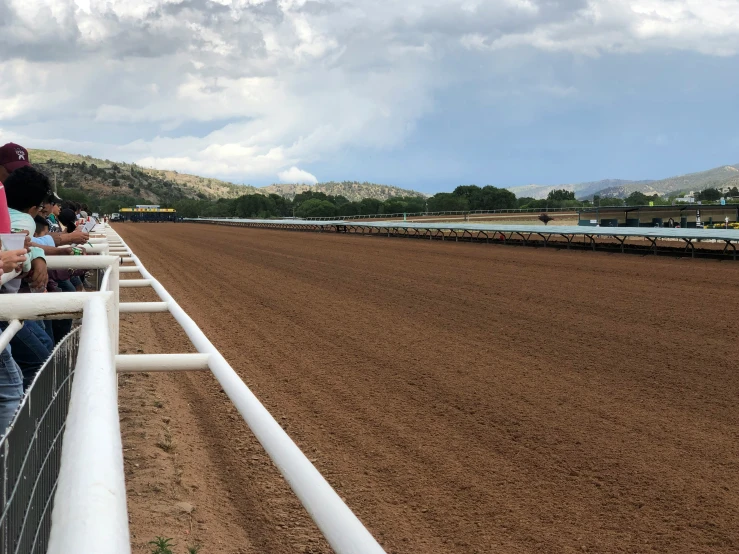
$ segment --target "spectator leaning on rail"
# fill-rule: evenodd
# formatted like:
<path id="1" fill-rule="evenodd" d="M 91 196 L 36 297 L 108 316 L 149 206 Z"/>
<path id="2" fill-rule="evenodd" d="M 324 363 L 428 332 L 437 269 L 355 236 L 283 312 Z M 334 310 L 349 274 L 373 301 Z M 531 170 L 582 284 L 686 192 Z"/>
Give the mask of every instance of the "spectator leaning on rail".
<path id="1" fill-rule="evenodd" d="M 7 178 L 4 184 L 11 220 L 11 226 L 15 232 L 24 233 L 32 237 L 36 230 L 35 216 L 41 208 L 42 201 L 50 195 L 50 184 L 47 177 L 34 168 L 27 166 L 15 170 Z M 11 340 L 10 344 L 13 357 L 20 367 L 23 374 L 24 390 L 28 387 L 43 364 L 49 357 L 54 345 L 51 329 L 47 329 L 42 321 L 26 321 L 23 327 Z M 45 292 L 48 279 L 45 257 L 41 248 L 31 246 L 29 260 L 24 267 L 24 279 L 30 292 Z M 3 286 L 3 292 L 14 293 L 21 287 L 21 278 L 17 278 Z M 8 324 L 4 321 L 0 325 L 3 329 Z"/>
<path id="2" fill-rule="evenodd" d="M 75 232 L 76 224 L 76 215 L 72 209 L 61 209 L 58 220 L 62 229 L 71 234 L 71 233 Z M 84 292 L 84 285 L 83 283 L 84 271 L 82 275 L 77 273 L 70 276 L 69 280 L 75 291 Z"/>
<path id="3" fill-rule="evenodd" d="M 14 415 L 24 394 L 22 371 L 13 358 L 10 347 L 6 347 L 0 354 L 0 437 L 4 434 Z M 0 252 L 0 258 L 2 262 L 0 273 L 13 273 L 26 260 L 25 251 Z M 3 233 L 11 229 L 0 229 Z"/>
<path id="4" fill-rule="evenodd" d="M 47 219 L 49 226 L 49 232 L 57 233 L 61 232 L 61 228 L 58 223 L 57 218 L 61 208 L 61 199 L 53 192 L 44 202 L 43 208 L 39 215 Z M 51 246 L 56 246 L 54 242 Z M 53 236 L 51 241 L 53 243 Z"/>
<path id="5" fill-rule="evenodd" d="M 69 280 L 72 274 L 72 270 L 57 269 L 48 271 L 48 277 L 47 292 L 74 292 L 75 288 Z M 50 224 L 49 220 L 39 215 L 35 216 L 36 228 L 32 244 L 39 244 L 56 249 L 53 239 L 49 234 Z M 71 319 L 46 321 L 46 328 L 53 338 L 55 345 L 59 343 L 71 330 L 73 322 Z M 67 249 L 71 255 L 71 249 Z"/>
<path id="6" fill-rule="evenodd" d="M 0 435 L 4 433 L 12 419 L 19 405 L 23 395 L 23 376 L 20 368 L 11 355 L 11 347 L 6 347 L 0 354 Z M 27 165 L 27 152 L 21 146 L 16 149 L 14 144 L 7 144 L 0 148 L 0 233 L 11 233 L 11 225 L 4 187 L 4 183 L 10 172 L 19 167 Z M 27 259 L 25 250 L 0 252 L 0 259 L 2 263 L 1 273 L 12 273 L 20 270 Z"/>

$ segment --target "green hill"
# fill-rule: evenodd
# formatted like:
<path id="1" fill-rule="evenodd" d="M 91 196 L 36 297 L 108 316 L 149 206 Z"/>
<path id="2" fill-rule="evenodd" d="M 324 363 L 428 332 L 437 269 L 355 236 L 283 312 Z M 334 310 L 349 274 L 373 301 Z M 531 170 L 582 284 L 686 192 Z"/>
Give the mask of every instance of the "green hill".
<path id="1" fill-rule="evenodd" d="M 352 202 L 367 198 L 381 200 L 404 196 L 426 196 L 421 193 L 392 186 L 358 182 L 322 183 L 313 186 L 293 184 L 276 184 L 259 188 L 247 185 L 239 185 L 222 180 L 166 170 L 146 168 L 136 165 L 53 150 L 30 149 L 29 154 L 32 163 L 43 170 L 64 190 L 76 190 L 99 199 L 126 197 L 127 201 L 134 197 L 148 203 L 170 204 L 183 199 L 205 199 L 236 198 L 245 194 L 277 194 L 290 200 L 297 194 L 310 190 L 336 196 L 344 196 Z"/>
<path id="2" fill-rule="evenodd" d="M 242 186 L 212 178 L 207 178 L 170 171 L 143 168 L 134 164 L 129 164 L 52 150 L 38 150 L 30 149 L 29 154 L 32 163 L 48 173 L 64 189 L 76 189 L 100 198 L 119 196 L 135 196 L 150 202 L 165 204 L 186 198 L 214 199 L 221 198 L 234 198 L 241 195 L 257 192 L 254 187 Z"/>

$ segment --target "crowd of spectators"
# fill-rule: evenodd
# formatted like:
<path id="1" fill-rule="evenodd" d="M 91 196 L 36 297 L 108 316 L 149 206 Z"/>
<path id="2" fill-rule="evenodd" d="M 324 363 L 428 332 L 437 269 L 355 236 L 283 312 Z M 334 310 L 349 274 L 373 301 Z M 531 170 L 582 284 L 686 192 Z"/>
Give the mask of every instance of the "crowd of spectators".
<path id="1" fill-rule="evenodd" d="M 85 271 L 48 269 L 46 256 L 84 255 L 89 235 L 80 226 L 89 218 L 85 206 L 59 198 L 53 190 L 48 177 L 30 164 L 27 150 L 18 144 L 10 143 L 0 147 L 0 240 L 2 247 L 0 254 L 0 273 L 3 283 L 0 294 L 32 294 L 85 291 Z M 0 355 L 0 436 L 4 435 L 25 393 L 57 344 L 70 332 L 73 324 L 72 320 L 35 321 L 27 319 Z M 23 245 L 19 248 L 9 246 L 16 240 L 13 235 L 23 235 Z M 0 331 L 4 331 L 10 323 L 0 321 Z"/>

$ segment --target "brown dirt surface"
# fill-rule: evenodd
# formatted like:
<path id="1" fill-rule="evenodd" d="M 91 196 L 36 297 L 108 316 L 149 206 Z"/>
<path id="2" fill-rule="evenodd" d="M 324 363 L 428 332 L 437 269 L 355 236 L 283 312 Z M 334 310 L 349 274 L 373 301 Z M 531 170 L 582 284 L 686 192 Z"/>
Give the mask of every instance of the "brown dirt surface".
<path id="1" fill-rule="evenodd" d="M 114 227 L 202 329 L 388 552 L 426 553 L 613 552 L 715 553 L 739 551 L 739 383 L 735 350 L 739 335 L 734 309 L 739 263 L 602 253 L 183 224 L 126 224 Z M 204 544 L 202 552 L 326 552 L 330 550 L 209 373 L 123 376 L 121 401 L 134 552 L 161 528 L 185 544 L 191 522 L 174 508 L 176 501 L 194 505 L 192 533 Z M 125 328 L 127 347 L 150 351 L 182 351 L 186 345 L 169 315 L 133 315 Z M 176 448 L 168 453 L 155 445 L 167 424 Z"/>

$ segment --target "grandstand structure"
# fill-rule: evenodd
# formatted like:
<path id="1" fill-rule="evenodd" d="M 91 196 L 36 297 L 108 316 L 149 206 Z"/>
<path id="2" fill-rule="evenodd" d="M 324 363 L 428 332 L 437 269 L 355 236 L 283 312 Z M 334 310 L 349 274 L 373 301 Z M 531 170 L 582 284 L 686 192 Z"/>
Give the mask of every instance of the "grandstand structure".
<path id="1" fill-rule="evenodd" d="M 119 212 L 122 221 L 139 222 L 177 222 L 177 217 L 176 210 L 172 208 L 161 208 L 160 205 L 137 205 L 132 208 L 121 208 Z"/>
<path id="2" fill-rule="evenodd" d="M 2 481 L 0 512 L 0 552 L 19 554 L 60 554 L 94 551 L 118 554 L 130 554 L 130 544 L 121 434 L 118 410 L 117 373 L 136 371 L 211 371 L 328 541 L 336 553 L 382 554 L 382 548 L 189 316 L 153 276 L 111 227 L 99 225 L 90 239 L 99 256 L 48 256 L 48 268 L 92 269 L 99 273 L 99 291 L 36 295 L 5 295 L 0 305 L 0 319 L 11 322 L 0 338 L 3 349 L 22 326 L 22 320 L 81 318 L 81 325 L 63 339 L 37 376 L 0 445 L 0 477 Z M 198 353 L 185 353 L 120 355 L 118 351 L 120 313 L 169 312 L 187 335 Z M 159 302 L 120 302 L 120 288 L 151 287 L 159 297 Z M 132 274 L 132 278 L 121 279 L 121 274 Z"/>
<path id="3" fill-rule="evenodd" d="M 511 225 L 490 223 L 375 221 L 338 220 L 328 221 L 312 221 L 292 219 L 245 219 L 199 218 L 183 220 L 188 222 L 280 230 L 339 233 L 376 236 L 492 243 L 511 245 L 516 244 L 530 246 L 555 246 L 569 249 L 576 248 L 611 251 L 682 255 L 694 257 L 698 255 L 737 259 L 737 245 L 739 241 L 739 230 L 730 228 L 718 229 L 713 228 L 613 227 L 573 225 Z"/>
<path id="4" fill-rule="evenodd" d="M 727 220 L 733 222 L 739 221 L 739 204 L 725 204 L 703 205 L 694 203 L 658 206 L 591 207 L 578 209 L 578 224 L 585 226 L 660 227 L 673 225 L 682 228 L 697 228 L 722 224 Z"/>

